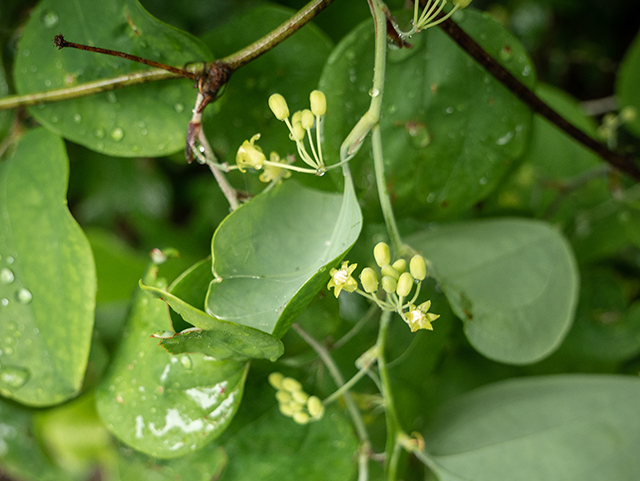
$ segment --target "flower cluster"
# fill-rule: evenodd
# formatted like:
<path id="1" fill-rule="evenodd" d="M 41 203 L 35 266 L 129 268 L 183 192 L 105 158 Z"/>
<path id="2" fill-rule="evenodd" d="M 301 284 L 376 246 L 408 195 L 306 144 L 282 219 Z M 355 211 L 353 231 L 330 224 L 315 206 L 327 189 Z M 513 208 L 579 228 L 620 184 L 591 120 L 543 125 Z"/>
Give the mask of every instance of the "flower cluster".
<path id="1" fill-rule="evenodd" d="M 277 390 L 276 397 L 279 403 L 279 409 L 284 415 L 292 418 L 297 423 L 302 425 L 312 421 L 317 421 L 323 417 L 325 409 L 321 400 L 315 396 L 310 396 L 303 390 L 301 385 L 297 380 L 285 376 L 278 372 L 273 372 L 268 376 L 269 383 Z"/>
<path id="2" fill-rule="evenodd" d="M 429 312 L 430 300 L 417 306 L 415 302 L 419 295 L 422 280 L 427 277 L 427 268 L 425 259 L 420 255 L 414 255 L 409 262 L 402 258 L 395 260 L 392 264 L 389 246 L 382 241 L 374 247 L 374 256 L 376 263 L 380 269 L 380 273 L 369 267 L 365 267 L 360 274 L 360 280 L 363 290 L 359 290 L 357 281 L 351 276 L 358 265 L 349 265 L 348 261 L 343 262 L 340 269 L 331 269 L 330 273 L 331 277 L 327 287 L 334 289 L 334 293 L 337 298 L 341 291 L 356 292 L 373 301 L 383 310 L 395 311 L 399 313 L 413 332 L 422 329 L 432 330 L 432 322 L 440 316 Z M 378 296 L 380 286 L 385 293 L 384 299 Z M 406 301 L 415 285 L 415 291 L 410 301 Z"/>
<path id="3" fill-rule="evenodd" d="M 413 29 L 409 34 L 416 33 L 439 24 L 451 16 L 456 10 L 465 8 L 470 4 L 472 0 L 452 0 L 454 5 L 450 12 L 441 18 L 436 20 L 437 17 L 447 3 L 447 0 L 427 0 L 426 4 L 421 15 L 419 12 L 419 0 L 414 0 L 414 8 Z"/>

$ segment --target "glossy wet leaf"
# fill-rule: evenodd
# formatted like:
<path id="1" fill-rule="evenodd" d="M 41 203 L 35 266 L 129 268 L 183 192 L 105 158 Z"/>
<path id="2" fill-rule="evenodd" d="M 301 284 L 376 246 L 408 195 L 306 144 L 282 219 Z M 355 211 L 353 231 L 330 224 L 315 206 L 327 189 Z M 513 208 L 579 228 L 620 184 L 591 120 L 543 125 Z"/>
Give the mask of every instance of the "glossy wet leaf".
<path id="1" fill-rule="evenodd" d="M 310 23 L 284 42 L 236 72 L 216 107 L 220 109 L 216 116 L 205 121 L 204 128 L 214 147 L 223 159 L 229 162 L 235 162 L 235 153 L 242 143 L 256 133 L 261 133 L 260 144 L 267 153 L 275 149 L 283 158 L 288 154 L 296 153 L 295 143 L 289 140 L 287 127 L 275 118 L 268 106 L 268 97 L 275 92 L 285 96 L 292 112 L 309 107 L 309 93 L 315 89 L 323 66 L 332 48 L 331 41 L 316 27 Z M 295 10 L 274 5 L 261 5 L 236 17 L 226 24 L 205 35 L 202 39 L 218 58 L 231 54 L 243 48 L 286 21 L 295 14 Z"/>
<path id="2" fill-rule="evenodd" d="M 9 129 L 12 116 L 11 111 L 0 111 L 0 142 L 4 139 Z M 8 85 L 6 79 L 6 72 L 5 72 L 2 60 L 2 55 L 0 55 L 0 98 L 7 96 L 9 92 Z"/>
<path id="3" fill-rule="evenodd" d="M 373 26 L 370 21 L 358 27 L 339 44 L 329 58 L 319 85 L 327 95 L 326 138 L 329 150 L 337 152 L 342 141 L 367 109 L 372 95 L 383 95 L 381 124 L 384 156 L 388 182 L 395 209 L 399 216 L 419 215 L 430 219 L 435 215 L 454 214 L 472 206 L 490 193 L 524 150 L 532 114 L 515 96 L 477 64 L 438 28 L 433 28 L 411 38 L 413 49 L 389 50 L 384 92 L 371 92 L 373 65 Z M 487 15 L 470 9 L 456 15 L 456 21 L 490 53 L 502 60 L 505 67 L 529 87 L 534 83 L 533 66 L 519 42 L 506 30 Z M 352 161 L 356 186 L 363 203 L 377 206 L 377 193 L 372 163 L 368 155 L 362 153 Z M 379 217 L 378 207 L 370 213 Z"/>
<path id="4" fill-rule="evenodd" d="M 183 317 L 185 321 L 200 329 L 181 332 L 168 339 L 162 339 L 161 345 L 172 354 L 177 354 L 198 352 L 219 360 L 246 360 L 252 358 L 262 358 L 274 361 L 283 354 L 284 348 L 281 341 L 270 335 L 257 329 L 223 320 L 217 319 L 185 302 L 179 298 L 164 290 L 141 284 L 141 289 L 154 298 L 162 299 L 175 311 Z"/>
<path id="5" fill-rule="evenodd" d="M 284 417 L 275 406 L 258 418 L 246 425 L 225 443 L 224 447 L 228 454 L 230 461 L 220 481 L 242 481 L 252 479 L 264 481 L 341 481 L 352 479 L 356 468 L 353 458 L 358 446 L 350 425 L 343 415 L 333 409 L 329 409 L 320 421 L 301 426 L 289 418 Z"/>
<path id="6" fill-rule="evenodd" d="M 640 35 L 639 33 L 627 51 L 618 72 L 616 90 L 617 97 L 621 108 L 626 107 L 630 107 L 635 110 L 635 118 L 626 125 L 635 135 L 640 136 L 640 92 L 638 88 L 640 81 Z"/>
<path id="7" fill-rule="evenodd" d="M 433 263 L 436 277 L 448 299 L 455 314 L 463 320 L 465 333 L 470 342 L 479 352 L 493 360 L 515 364 L 532 363 L 547 356 L 559 346 L 571 326 L 578 296 L 578 271 L 572 252 L 567 242 L 556 229 L 539 221 L 509 218 L 503 219 L 464 222 L 446 225 L 408 237 L 406 241 Z"/>
<path id="8" fill-rule="evenodd" d="M 3 332 L 0 347 L 0 394 L 28 405 L 41 406 L 56 404 L 73 397 L 80 389 L 88 357 L 94 318 L 96 279 L 93 257 L 87 239 L 67 208 L 66 195 L 69 164 L 62 139 L 43 129 L 37 129 L 24 134 L 12 158 L 0 163 L 0 328 Z"/>
<path id="9" fill-rule="evenodd" d="M 262 330 L 280 338 L 316 294 L 329 280 L 328 270 L 337 264 L 357 239 L 361 228 L 361 214 L 351 181 L 346 180 L 344 195 L 312 190 L 293 181 L 286 181 L 273 189 L 258 196 L 226 218 L 215 233 L 212 243 L 213 268 L 219 279 L 211 282 L 206 302 L 206 311 L 213 316 Z"/>
<path id="10" fill-rule="evenodd" d="M 4 400 L 0 400 L 0 470 L 3 475 L 10 476 L 14 479 L 26 480 L 53 481 L 67 480 L 72 481 L 84 479 L 79 473 L 71 473 L 60 468 L 51 458 L 35 435 L 32 412 Z"/>
<path id="11" fill-rule="evenodd" d="M 640 395 L 640 380 L 630 376 L 564 375 L 506 381 L 481 388 L 450 402 L 437 412 L 433 426 L 424 433 L 426 450 L 433 461 L 433 467 L 440 481 L 484 481 L 507 480 L 548 481 L 579 479 L 583 481 L 630 481 L 635 480 L 640 469 L 640 459 L 637 455 L 637 446 L 640 441 L 640 412 L 637 408 L 637 400 Z"/>
<path id="12" fill-rule="evenodd" d="M 173 356 L 160 347 L 157 339 L 150 336 L 156 332 L 172 329 L 167 305 L 159 299 L 152 299 L 145 293 L 138 289 L 123 338 L 107 375 L 98 388 L 96 402 L 99 414 L 109 429 L 121 440 L 137 450 L 158 458 L 173 458 L 197 450 L 222 433 L 233 417 L 241 400 L 246 372 L 246 364 L 229 361 L 216 361 L 199 353 Z M 156 283 L 155 269 L 151 268 L 143 278 L 144 283 L 162 287 L 162 282 Z"/>
<path id="13" fill-rule="evenodd" d="M 125 52 L 180 67 L 186 63 L 211 60 L 211 55 L 203 44 L 188 34 L 162 23 L 148 14 L 136 0 L 112 0 L 104 2 L 85 0 L 43 0 L 32 12 L 21 38 L 15 64 L 16 88 L 22 94 L 76 86 L 91 81 L 119 76 L 149 69 L 149 67 L 123 59 L 71 49 L 57 50 L 53 44 L 53 36 L 62 32 L 68 41 L 93 45 Z M 94 150 L 116 156 L 161 156 L 183 149 L 187 126 L 195 100 L 193 81 L 186 79 L 175 79 L 131 87 L 102 94 L 31 108 L 30 112 L 42 124 L 52 131 Z"/>

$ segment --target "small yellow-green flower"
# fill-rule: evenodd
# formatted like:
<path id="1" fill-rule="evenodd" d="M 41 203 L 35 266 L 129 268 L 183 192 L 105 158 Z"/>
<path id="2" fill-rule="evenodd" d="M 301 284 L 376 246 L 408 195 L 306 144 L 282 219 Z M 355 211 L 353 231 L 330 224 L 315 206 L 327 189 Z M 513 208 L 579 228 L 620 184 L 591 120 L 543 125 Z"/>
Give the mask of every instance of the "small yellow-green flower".
<path id="1" fill-rule="evenodd" d="M 238 150 L 236 157 L 236 163 L 241 172 L 245 172 L 244 167 L 251 167 L 258 170 L 262 168 L 263 162 L 267 159 L 259 146 L 255 145 L 255 142 L 260 138 L 260 134 L 253 135 L 249 141 L 245 140 Z"/>
<path id="2" fill-rule="evenodd" d="M 326 287 L 329 289 L 334 288 L 334 294 L 337 299 L 342 289 L 348 292 L 354 292 L 357 288 L 358 285 L 356 280 L 351 276 L 358 264 L 349 265 L 348 261 L 344 261 L 340 269 L 336 269 L 334 268 L 330 270 L 331 279 Z"/>
<path id="3" fill-rule="evenodd" d="M 281 180 L 281 179 L 291 177 L 291 171 L 274 165 L 265 164 L 262 172 L 259 177 L 260 181 L 267 183 L 273 181 Z M 275 163 L 285 164 L 287 163 L 285 159 L 281 159 L 279 155 L 275 152 L 271 152 L 270 156 L 269 161 Z"/>
<path id="4" fill-rule="evenodd" d="M 431 302 L 427 301 L 417 306 L 409 303 L 409 311 L 405 315 L 405 320 L 413 333 L 420 329 L 434 330 L 431 323 L 441 316 L 428 312 Z"/>

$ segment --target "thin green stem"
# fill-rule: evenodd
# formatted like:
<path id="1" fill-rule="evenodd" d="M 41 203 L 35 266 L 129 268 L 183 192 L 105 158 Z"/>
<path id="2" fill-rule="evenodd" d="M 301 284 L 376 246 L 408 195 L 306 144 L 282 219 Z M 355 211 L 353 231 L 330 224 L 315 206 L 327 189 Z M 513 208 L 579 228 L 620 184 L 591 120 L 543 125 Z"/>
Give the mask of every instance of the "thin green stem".
<path id="1" fill-rule="evenodd" d="M 373 318 L 374 314 L 378 312 L 378 305 L 371 305 L 369 309 L 365 315 L 360 319 L 354 327 L 350 330 L 341 338 L 332 345 L 332 349 L 335 350 L 340 348 L 355 336 L 364 326 L 368 322 Z"/>
<path id="2" fill-rule="evenodd" d="M 346 392 L 352 388 L 357 382 L 368 374 L 370 365 L 366 365 L 361 369 L 350 379 L 333 393 L 324 400 L 322 404 L 328 405 L 335 401 L 339 398 Z"/>
<path id="3" fill-rule="evenodd" d="M 76 86 L 36 93 L 12 96 L 0 98 L 0 110 L 10 109 L 25 106 L 29 106 L 60 101 L 75 98 L 92 95 L 126 87 L 159 80 L 181 78 L 180 76 L 174 73 L 158 69 L 153 69 L 131 73 L 126 75 L 84 83 Z"/>
<path id="4" fill-rule="evenodd" d="M 310 169 L 291 165 L 277 162 L 267 161 L 263 161 L 263 165 L 267 165 L 278 168 L 287 169 L 298 172 L 304 173 L 317 174 L 317 169 Z"/>

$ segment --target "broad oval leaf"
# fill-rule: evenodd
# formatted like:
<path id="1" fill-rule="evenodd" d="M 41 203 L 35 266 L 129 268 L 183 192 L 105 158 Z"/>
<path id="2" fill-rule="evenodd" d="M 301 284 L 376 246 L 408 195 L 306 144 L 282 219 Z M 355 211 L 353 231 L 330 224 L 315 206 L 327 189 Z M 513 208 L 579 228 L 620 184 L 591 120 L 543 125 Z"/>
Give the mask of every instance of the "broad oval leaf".
<path id="1" fill-rule="evenodd" d="M 69 167 L 63 140 L 41 128 L 23 135 L 13 156 L 0 164 L 0 328 L 3 332 L 0 359 L 0 394 L 33 407 L 56 404 L 75 396 L 80 389 L 88 358 L 94 318 L 96 283 L 95 267 L 89 243 L 67 208 L 66 195 Z"/>
<path id="2" fill-rule="evenodd" d="M 15 66 L 15 79 L 17 91 L 22 94 L 77 86 L 87 82 L 124 75 L 149 69 L 149 67 L 124 59 L 67 48 L 59 51 L 53 46 L 53 36 L 62 32 L 68 41 L 117 50 L 175 66 L 181 66 L 186 63 L 210 60 L 212 56 L 203 44 L 188 34 L 165 24 L 148 14 L 136 0 L 111 0 L 107 2 L 42 0 L 33 11 L 21 38 Z M 195 97 L 192 80 L 176 79 L 130 87 L 121 90 L 30 108 L 32 115 L 48 129 L 91 149 L 111 155 L 124 157 L 141 156 L 161 156 L 184 149 L 186 131 Z"/>
<path id="3" fill-rule="evenodd" d="M 406 239 L 408 243 L 419 250 L 434 266 L 436 276 L 456 315 L 463 320 L 465 333 L 470 343 L 482 354 L 493 360 L 514 364 L 534 363 L 552 353 L 560 344 L 570 328 L 577 303 L 579 279 L 576 263 L 568 243 L 556 229 L 540 221 L 514 218 L 465 222 L 442 226 L 428 232 L 418 233 Z"/>
<path id="4" fill-rule="evenodd" d="M 635 135 L 640 136 L 640 91 L 637 86 L 640 82 L 640 34 L 638 34 L 626 53 L 619 70 L 617 79 L 616 92 L 621 107 L 630 107 L 635 109 L 635 116 L 631 121 L 626 124 Z"/>
<path id="5" fill-rule="evenodd" d="M 230 361 L 217 361 L 198 353 L 178 356 L 173 356 L 160 347 L 157 340 L 149 336 L 160 330 L 172 330 L 167 304 L 160 300 L 150 298 L 139 289 L 134 298 L 133 306 L 122 342 L 106 376 L 98 388 L 96 396 L 97 411 L 109 429 L 122 441 L 140 451 L 158 458 L 173 458 L 197 450 L 222 433 L 227 427 L 239 406 L 243 391 L 248 364 Z M 150 269 L 142 280 L 149 285 L 156 285 L 155 268 Z"/>
<path id="6" fill-rule="evenodd" d="M 292 181 L 286 181 L 267 192 L 261 194 L 228 216 L 215 233 L 212 242 L 213 268 L 217 278 L 211 282 L 206 301 L 206 310 L 212 316 L 259 329 L 280 338 L 299 314 L 328 280 L 328 270 L 339 261 L 356 241 L 361 229 L 361 214 L 350 177 L 346 176 L 344 195 L 313 190 Z"/>
<path id="7" fill-rule="evenodd" d="M 640 458 L 637 454 L 637 447 L 640 442 L 640 411 L 637 406 L 640 395 L 640 380 L 630 376 L 563 375 L 537 378 L 511 380 L 483 387 L 448 403 L 434 415 L 435 422 L 424 434 L 427 456 L 432 461 L 428 464 L 436 473 L 440 481 L 492 481 L 499 480 L 562 481 L 573 479 L 584 481 L 635 481 L 640 471 Z"/>
<path id="8" fill-rule="evenodd" d="M 217 319 L 185 302 L 181 299 L 164 290 L 140 283 L 140 288 L 152 297 L 163 300 L 186 321 L 199 329 L 189 329 L 162 340 L 161 344 L 169 353 L 176 354 L 199 352 L 221 361 L 227 359 L 239 361 L 254 358 L 262 358 L 274 361 L 284 353 L 284 347 L 281 341 L 270 335 L 257 329 L 227 321 Z"/>
<path id="9" fill-rule="evenodd" d="M 396 212 L 403 216 L 416 215 L 431 218 L 435 215 L 453 214 L 472 206 L 490 193 L 524 149 L 532 113 L 513 94 L 475 62 L 438 28 L 433 28 L 411 38 L 413 49 L 389 50 L 387 63 L 381 122 L 384 157 L 388 181 Z M 330 56 L 320 81 L 320 88 L 327 94 L 326 137 L 330 149 L 338 151 L 342 141 L 367 109 L 370 101 L 374 48 L 373 44 L 374 30 L 370 21 L 358 27 L 339 44 Z M 471 10 L 464 10 L 455 20 L 490 53 L 503 61 L 505 67 L 529 87 L 534 83 L 533 66 L 519 42 L 505 29 L 487 15 Z M 361 154 L 351 161 L 357 190 L 362 193 L 363 203 L 378 206 L 372 163 L 368 156 Z"/>

